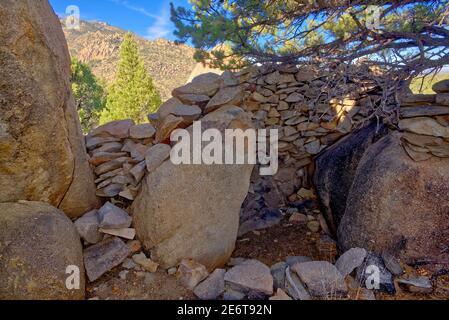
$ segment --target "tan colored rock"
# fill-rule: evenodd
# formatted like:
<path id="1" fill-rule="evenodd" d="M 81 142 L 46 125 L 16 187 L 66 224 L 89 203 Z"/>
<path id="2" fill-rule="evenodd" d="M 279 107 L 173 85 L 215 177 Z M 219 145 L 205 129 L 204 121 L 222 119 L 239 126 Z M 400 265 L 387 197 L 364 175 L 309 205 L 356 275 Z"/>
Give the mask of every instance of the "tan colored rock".
<path id="1" fill-rule="evenodd" d="M 135 125 L 129 128 L 130 137 L 134 139 L 144 139 L 151 138 L 155 135 L 156 131 L 153 125 L 152 125 L 148 123 L 145 124 Z"/>
<path id="2" fill-rule="evenodd" d="M 437 93 L 449 93 L 449 79 L 445 79 L 447 80 L 443 80 L 436 83 L 432 86 L 432 90 Z"/>
<path id="3" fill-rule="evenodd" d="M 81 129 L 73 98 L 70 93 L 70 58 L 60 22 L 47 2 L 17 1 L 2 1 L 2 9 L 0 13 L 0 33 L 2 74 L 0 81 L 3 102 L 0 107 L 0 202 L 16 201 L 22 199 L 46 202 L 63 209 L 68 216 L 77 217 L 98 205 L 93 176 L 88 163 Z"/>
<path id="4" fill-rule="evenodd" d="M 410 106 L 428 104 L 432 104 L 436 102 L 436 95 L 434 94 L 408 94 L 400 98 L 400 102 L 402 106 Z"/>
<path id="5" fill-rule="evenodd" d="M 147 170 L 148 172 L 152 172 L 158 168 L 165 160 L 169 158 L 170 154 L 171 148 L 169 145 L 165 144 L 157 144 L 149 149 L 145 157 L 145 161 Z"/>
<path id="6" fill-rule="evenodd" d="M 108 152 L 99 152 L 89 159 L 89 163 L 93 165 L 93 166 L 97 166 L 114 159 L 122 157 L 127 156 L 127 152 L 118 152 L 114 153 Z"/>
<path id="7" fill-rule="evenodd" d="M 21 201 L 17 203 L 0 203 L 0 300 L 73 300 L 84 299 L 85 293 L 85 280 L 82 247 L 79 235 L 72 222 L 59 210 L 45 203 Z M 70 265 L 79 268 L 80 289 L 69 290 L 66 286 L 66 281 L 70 275 L 74 275 L 75 269 L 67 269 Z"/>
<path id="8" fill-rule="evenodd" d="M 242 89 L 238 86 L 234 87 L 228 87 L 220 89 L 211 99 L 207 105 L 205 109 L 205 113 L 211 112 L 219 108 L 219 107 L 227 104 L 239 106 L 242 104 L 243 94 Z"/>
<path id="9" fill-rule="evenodd" d="M 202 112 L 201 108 L 197 106 L 183 105 L 179 105 L 174 108 L 174 109 L 172 113 L 174 116 L 183 118 L 184 120 L 183 126 L 186 127 L 193 123 L 195 121 L 200 117 Z"/>
<path id="10" fill-rule="evenodd" d="M 182 117 L 178 117 L 171 114 L 168 115 L 168 116 L 164 118 L 163 122 L 161 122 L 160 126 L 158 126 L 156 134 L 156 141 L 160 143 L 170 139 L 170 136 L 173 131 L 178 128 L 182 127 L 183 122 L 184 124 L 184 120 Z"/>
<path id="11" fill-rule="evenodd" d="M 129 132 L 131 127 L 134 126 L 134 121 L 130 119 L 126 119 L 128 120 L 123 120 L 113 121 L 99 127 L 98 127 L 90 132 L 90 135 L 94 137 L 100 136 L 106 137 L 110 136 L 122 139 L 129 137 Z"/>
<path id="12" fill-rule="evenodd" d="M 420 106 L 408 107 L 404 107 L 400 109 L 400 114 L 402 118 L 421 117 L 425 116 L 429 116 L 448 115 L 449 113 L 449 106 L 442 106 L 422 105 L 418 105 Z M 442 101 L 439 102 L 442 104 L 446 103 L 449 104 L 449 98 L 446 102 Z"/>
<path id="13" fill-rule="evenodd" d="M 449 93 L 441 93 L 436 95 L 436 103 L 442 105 L 449 106 Z"/>
<path id="14" fill-rule="evenodd" d="M 158 114 L 160 118 L 159 120 L 161 120 L 163 119 L 173 112 L 174 108 L 179 105 L 182 105 L 183 103 L 182 101 L 175 97 L 173 97 L 161 105 L 157 113 Z"/>
<path id="15" fill-rule="evenodd" d="M 202 108 L 204 108 L 207 104 L 211 98 L 210 97 L 206 95 L 188 94 L 178 95 L 179 100 L 184 104 L 192 105 L 196 105 Z"/>
<path id="16" fill-rule="evenodd" d="M 419 118 L 402 119 L 399 123 L 399 129 L 418 134 L 429 135 L 438 137 L 449 138 L 449 127 L 442 126 L 442 125 L 432 118 L 426 117 L 417 117 Z"/>
<path id="17" fill-rule="evenodd" d="M 216 78 L 217 74 L 208 73 L 210 74 L 205 74 L 201 75 L 194 79 L 189 83 L 182 87 L 173 90 L 172 94 L 176 97 L 186 94 L 190 94 L 205 95 L 212 97 L 218 90 L 220 86 L 220 77 Z"/>
<path id="18" fill-rule="evenodd" d="M 400 139 L 401 134 L 396 132 L 380 140 L 366 151 L 358 166 L 356 174 L 347 198 L 347 207 L 338 230 L 339 244 L 343 250 L 355 247 L 361 247 L 380 254 L 385 251 L 391 252 L 396 257 L 405 262 L 413 260 L 428 259 L 436 260 L 449 258 L 447 253 L 441 252 L 441 244 L 447 240 L 447 232 L 449 225 L 447 214 L 449 207 L 447 196 L 449 192 L 449 159 L 444 159 L 433 157 L 421 162 L 415 162 L 403 150 Z"/>
<path id="19" fill-rule="evenodd" d="M 204 265 L 210 270 L 225 263 L 232 253 L 237 235 L 239 224 L 240 207 L 249 190 L 249 181 L 253 165 L 175 165 L 170 161 L 165 161 L 162 165 L 147 175 L 144 181 L 141 192 L 133 203 L 134 224 L 139 238 L 147 249 L 152 250 L 152 257 L 165 268 L 174 266 L 184 258 L 189 257 Z M 202 119 L 202 123 L 208 127 L 215 127 L 221 130 L 228 128 L 242 128 L 251 127 L 251 122 L 247 114 L 240 108 L 233 106 L 225 106 L 209 114 Z"/>

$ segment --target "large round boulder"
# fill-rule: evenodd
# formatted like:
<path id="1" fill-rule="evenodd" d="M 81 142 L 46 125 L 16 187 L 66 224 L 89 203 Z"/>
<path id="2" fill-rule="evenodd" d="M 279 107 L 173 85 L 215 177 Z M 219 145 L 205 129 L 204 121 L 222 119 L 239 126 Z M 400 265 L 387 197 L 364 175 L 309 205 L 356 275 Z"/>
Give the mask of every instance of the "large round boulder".
<path id="1" fill-rule="evenodd" d="M 81 241 L 73 224 L 63 212 L 45 203 L 21 201 L 17 203 L 0 203 L 0 300 L 27 300 L 31 299 L 48 300 L 62 300 L 83 299 L 85 294 L 85 280 Z M 76 287 L 79 274 L 79 290 Z"/>
<path id="2" fill-rule="evenodd" d="M 356 171 L 360 160 L 369 146 L 370 146 L 384 136 L 388 131 L 385 125 L 373 122 L 367 126 L 348 135 L 329 148 L 316 159 L 316 168 L 314 176 L 314 183 L 322 209 L 332 231 L 336 232 L 338 226 L 345 212 L 346 208 L 347 195 L 352 185 L 354 177 Z"/>
<path id="3" fill-rule="evenodd" d="M 168 159 L 157 168 L 150 172 L 145 179 L 140 193 L 133 204 L 134 224 L 139 238 L 147 249 L 151 250 L 153 259 L 157 261 L 165 268 L 172 267 L 185 258 L 190 258 L 204 265 L 210 270 L 224 264 L 230 257 L 234 249 L 238 231 L 240 208 L 248 192 L 253 165 L 247 164 L 241 165 L 211 164 L 183 164 L 175 165 Z M 203 129 L 210 128 L 218 128 L 222 130 L 229 128 L 248 128 L 252 125 L 248 116 L 242 109 L 234 106 L 225 106 L 202 118 Z"/>
<path id="4" fill-rule="evenodd" d="M 360 247 L 379 253 L 388 251 L 405 260 L 410 261 L 428 258 L 436 259 L 449 257 L 447 250 L 447 240 L 449 236 L 449 221 L 448 217 L 449 207 L 449 159 L 433 157 L 425 161 L 416 162 L 409 157 L 401 144 L 401 133 L 395 132 L 383 138 L 367 149 L 358 166 L 352 185 L 348 194 L 346 209 L 338 229 L 338 241 L 340 246 L 344 251 L 354 247 Z"/>
<path id="5" fill-rule="evenodd" d="M 47 1 L 26 1 L 2 0 L 0 6 L 0 59 L 1 63 L 0 92 L 0 202 L 14 202 L 20 200 L 42 201 L 58 207 L 71 217 L 77 217 L 98 205 L 92 173 L 88 163 L 80 124 L 70 89 L 70 57 L 60 22 Z"/>

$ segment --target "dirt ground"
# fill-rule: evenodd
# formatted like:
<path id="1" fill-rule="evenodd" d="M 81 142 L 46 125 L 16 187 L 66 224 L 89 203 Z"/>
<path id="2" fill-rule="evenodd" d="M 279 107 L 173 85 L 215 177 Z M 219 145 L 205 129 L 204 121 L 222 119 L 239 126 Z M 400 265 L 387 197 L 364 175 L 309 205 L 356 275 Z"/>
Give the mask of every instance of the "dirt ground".
<path id="1" fill-rule="evenodd" d="M 334 263 L 337 256 L 335 243 L 326 235 L 322 232 L 314 233 L 310 232 L 305 225 L 293 225 L 284 220 L 281 224 L 264 230 L 249 233 L 238 239 L 233 256 L 235 258 L 239 257 L 258 260 L 269 266 L 284 260 L 289 256 L 307 256 L 315 260 L 323 260 Z M 194 294 L 180 285 L 177 281 L 175 276 L 168 275 L 164 270 L 153 274 L 140 271 L 130 270 L 125 280 L 119 278 L 119 273 L 123 268 L 119 266 L 98 280 L 87 285 L 87 298 L 105 300 L 188 300 L 195 299 Z M 396 285 L 397 292 L 394 296 L 383 293 L 375 293 L 376 300 L 408 300 L 449 299 L 449 275 L 444 274 L 433 279 L 435 289 L 431 294 L 411 293 Z M 437 266 L 427 267 L 414 269 L 410 267 L 406 268 L 406 272 L 422 275 L 433 275 Z M 360 291 L 350 290 L 349 299 L 360 299 Z"/>

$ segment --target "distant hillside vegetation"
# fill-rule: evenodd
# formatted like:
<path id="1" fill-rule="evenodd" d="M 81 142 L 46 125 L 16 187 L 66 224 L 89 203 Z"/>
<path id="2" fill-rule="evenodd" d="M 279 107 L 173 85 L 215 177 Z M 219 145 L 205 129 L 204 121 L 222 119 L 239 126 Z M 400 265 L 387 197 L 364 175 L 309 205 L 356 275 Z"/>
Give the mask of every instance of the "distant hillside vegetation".
<path id="1" fill-rule="evenodd" d="M 424 93 L 431 94 L 435 93 L 432 89 L 433 84 L 437 82 L 442 80 L 449 79 L 449 73 L 447 70 L 436 75 L 435 77 L 429 76 L 425 79 L 423 85 L 421 79 L 415 79 L 412 83 L 410 87 L 411 89 L 414 93 Z M 421 89 L 421 85 L 422 83 L 422 88 Z"/>
<path id="2" fill-rule="evenodd" d="M 108 25 L 102 22 L 90 22 L 82 21 L 80 30 L 69 30 L 65 27 L 65 23 L 62 23 L 63 28 L 68 44 L 71 55 L 81 61 L 88 64 L 92 69 L 95 75 L 109 84 L 114 80 L 118 60 L 119 48 L 127 31 L 114 27 Z M 140 53 L 144 59 L 146 68 L 152 77 L 163 101 L 171 97 L 171 91 L 175 88 L 181 86 L 186 83 L 191 73 L 197 64 L 193 58 L 194 49 L 186 45 L 178 45 L 173 42 L 163 39 L 151 41 L 136 36 L 140 51 Z"/>

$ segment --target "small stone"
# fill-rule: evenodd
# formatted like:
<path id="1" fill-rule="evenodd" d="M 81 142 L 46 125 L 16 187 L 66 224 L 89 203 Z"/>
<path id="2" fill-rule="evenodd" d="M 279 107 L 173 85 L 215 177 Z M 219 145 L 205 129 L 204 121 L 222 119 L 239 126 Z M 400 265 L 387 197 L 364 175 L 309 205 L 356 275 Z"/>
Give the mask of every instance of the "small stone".
<path id="1" fill-rule="evenodd" d="M 233 267 L 225 274 L 225 280 L 228 285 L 235 290 L 243 292 L 249 295 L 255 295 L 260 294 L 271 295 L 273 292 L 273 278 L 268 267 L 259 261 L 255 260 L 248 260 L 243 263 Z"/>
<path id="2" fill-rule="evenodd" d="M 126 259 L 129 254 L 129 248 L 123 241 L 115 237 L 111 237 L 84 250 L 84 261 L 86 272 L 90 282 L 94 281 L 113 268 L 119 265 Z"/>
<path id="3" fill-rule="evenodd" d="M 184 120 L 183 123 L 184 126 L 187 126 L 191 124 L 200 117 L 202 112 L 201 108 L 195 105 L 191 106 L 192 105 L 177 105 L 172 112 L 173 116 L 180 117 Z"/>
<path id="4" fill-rule="evenodd" d="M 402 275 L 404 272 L 404 270 L 398 261 L 394 256 L 387 252 L 383 252 L 382 254 L 382 258 L 386 267 L 393 275 L 398 276 Z"/>
<path id="5" fill-rule="evenodd" d="M 170 268 L 167 270 L 167 274 L 170 275 L 175 275 L 177 271 L 177 268 L 173 267 L 174 268 Z"/>
<path id="6" fill-rule="evenodd" d="M 98 197 L 107 198 L 111 198 L 116 196 L 122 191 L 123 191 L 124 186 L 121 184 L 110 184 L 104 188 L 100 189 L 97 190 L 96 194 Z"/>
<path id="7" fill-rule="evenodd" d="M 99 227 L 106 229 L 118 229 L 129 228 L 132 222 L 132 218 L 128 214 L 127 212 L 121 209 L 109 202 L 107 202 L 103 207 L 99 209 L 98 214 L 99 212 Z"/>
<path id="8" fill-rule="evenodd" d="M 278 288 L 275 295 L 269 298 L 269 300 L 276 301 L 283 301 L 292 300 L 292 298 L 285 293 L 282 289 Z"/>
<path id="9" fill-rule="evenodd" d="M 289 219 L 289 222 L 293 224 L 303 224 L 307 222 L 307 216 L 298 212 L 294 212 Z"/>
<path id="10" fill-rule="evenodd" d="M 314 155 L 318 154 L 321 150 L 320 140 L 316 140 L 312 142 L 305 145 L 305 149 L 307 153 Z"/>
<path id="11" fill-rule="evenodd" d="M 156 272 L 159 266 L 159 264 L 146 257 L 146 255 L 142 252 L 143 253 L 136 254 L 132 256 L 133 261 L 137 264 L 141 266 L 147 271 L 152 273 Z"/>
<path id="12" fill-rule="evenodd" d="M 431 116 L 448 115 L 449 113 L 449 94 L 444 94 L 447 95 L 447 100 L 442 100 L 442 98 L 439 98 L 439 103 L 446 106 L 422 106 L 422 105 L 414 107 L 405 107 L 400 109 L 400 114 L 402 118 L 410 118 L 427 116 Z"/>
<path id="13" fill-rule="evenodd" d="M 102 234 L 98 231 L 99 225 L 99 219 L 97 210 L 93 210 L 85 214 L 80 218 L 76 220 L 74 224 L 76 228 L 82 239 L 86 241 L 91 244 L 95 244 L 102 240 Z"/>
<path id="14" fill-rule="evenodd" d="M 273 279 L 273 284 L 275 289 L 280 288 L 284 288 L 285 280 L 285 271 L 288 265 L 284 262 L 280 262 L 275 264 L 270 268 Z"/>
<path id="15" fill-rule="evenodd" d="M 123 268 L 128 269 L 133 269 L 138 265 L 131 259 L 127 258 L 123 261 L 122 266 Z"/>
<path id="16" fill-rule="evenodd" d="M 129 270 L 122 270 L 119 274 L 119 278 L 123 280 L 126 280 L 127 276 L 129 272 Z"/>
<path id="17" fill-rule="evenodd" d="M 89 135 L 87 136 L 86 137 L 86 147 L 88 150 L 92 150 L 100 146 L 112 143 L 118 143 L 122 140 L 121 139 L 113 137 L 94 137 L 90 135 Z"/>
<path id="18" fill-rule="evenodd" d="M 310 221 L 307 223 L 307 227 L 311 232 L 315 233 L 319 231 L 321 226 L 320 227 L 320 223 L 318 221 L 314 220 L 315 221 Z"/>
<path id="19" fill-rule="evenodd" d="M 347 287 L 343 277 L 335 266 L 326 261 L 314 261 L 310 262 L 300 263 L 294 265 L 292 269 L 300 278 L 301 282 L 305 284 L 310 294 L 315 297 L 338 296 L 344 296 L 347 292 Z"/>
<path id="20" fill-rule="evenodd" d="M 304 287 L 299 278 L 295 273 L 290 270 L 290 266 L 286 269 L 285 278 L 285 288 L 288 294 L 296 300 L 310 300 L 312 299 L 310 295 L 306 289 Z"/>
<path id="21" fill-rule="evenodd" d="M 153 146 L 147 151 L 147 153 L 145 159 L 146 166 L 148 172 L 152 172 L 158 168 L 165 160 L 169 158 L 170 154 L 171 148 L 169 145 L 163 144 L 157 144 Z"/>
<path id="22" fill-rule="evenodd" d="M 102 233 L 120 237 L 120 238 L 124 238 L 129 240 L 133 240 L 135 237 L 136 233 L 135 229 L 131 228 L 113 229 L 100 228 L 99 231 L 100 232 Z"/>
<path id="23" fill-rule="evenodd" d="M 140 181 L 141 181 L 144 175 L 145 175 L 146 163 L 144 160 L 133 167 L 129 172 L 134 178 L 137 185 Z"/>
<path id="24" fill-rule="evenodd" d="M 358 267 L 363 263 L 367 254 L 366 250 L 362 248 L 352 248 L 347 251 L 336 261 L 335 266 L 339 270 L 343 277 L 345 277 L 350 274 Z"/>
<path id="25" fill-rule="evenodd" d="M 403 130 L 417 134 L 428 135 L 445 138 L 449 138 L 449 128 L 441 125 L 437 121 L 432 118 L 426 117 L 419 117 L 417 118 L 403 119 L 399 121 L 399 129 Z"/>
<path id="26" fill-rule="evenodd" d="M 314 192 L 312 189 L 309 189 L 301 188 L 297 193 L 298 196 L 303 199 L 313 199 L 315 197 Z"/>
<path id="27" fill-rule="evenodd" d="M 296 92 L 294 92 L 288 96 L 285 100 L 285 102 L 292 103 L 301 102 L 299 101 L 304 101 L 304 96 Z"/>
<path id="28" fill-rule="evenodd" d="M 243 95 L 241 87 L 236 86 L 234 87 L 228 87 L 220 89 L 215 96 L 213 96 L 207 105 L 205 109 L 205 113 L 211 112 L 217 109 L 221 106 L 226 104 L 240 106 L 243 99 Z"/>
<path id="29" fill-rule="evenodd" d="M 134 121 L 130 119 L 126 119 L 128 120 L 123 120 L 113 121 L 99 127 L 91 131 L 90 135 L 95 136 L 111 136 L 122 139 L 126 138 L 129 136 L 129 132 L 130 128 L 134 125 Z"/>
<path id="30" fill-rule="evenodd" d="M 439 93 L 449 93 L 449 79 L 447 79 L 438 82 L 434 84 L 433 83 L 432 89 L 434 92 Z"/>
<path id="31" fill-rule="evenodd" d="M 252 99 L 257 102 L 264 103 L 266 103 L 268 99 L 259 93 L 258 92 L 254 92 L 252 96 Z"/>
<path id="32" fill-rule="evenodd" d="M 203 74 L 197 77 L 190 82 L 186 85 L 179 88 L 173 90 L 172 95 L 176 97 L 186 94 L 193 94 L 206 95 L 210 97 L 214 95 L 218 91 L 220 84 L 220 76 L 212 73 L 206 73 L 208 74 Z"/>
<path id="33" fill-rule="evenodd" d="M 116 153 L 121 151 L 123 146 L 121 142 L 110 142 L 102 145 L 98 148 L 94 149 L 92 152 L 92 156 L 97 155 L 95 154 L 103 152 L 112 153 Z"/>
<path id="34" fill-rule="evenodd" d="M 432 283 L 428 277 L 420 276 L 422 277 L 410 278 L 406 279 L 400 278 L 398 279 L 398 283 L 405 285 L 410 292 L 419 293 L 429 293 L 433 291 L 432 287 Z"/>
<path id="35" fill-rule="evenodd" d="M 209 102 L 210 98 L 210 97 L 206 95 L 188 94 L 183 94 L 185 95 L 180 95 L 178 96 L 179 100 L 181 100 L 182 103 L 190 105 L 196 105 L 202 108 Z"/>
<path id="36" fill-rule="evenodd" d="M 217 269 L 210 274 L 208 278 L 195 287 L 194 292 L 195 295 L 202 300 L 212 300 L 216 299 L 224 292 L 225 288 L 224 277 L 226 270 L 222 269 Z"/>
<path id="37" fill-rule="evenodd" d="M 199 263 L 198 263 L 191 259 L 183 259 L 180 264 L 177 273 L 177 277 L 182 285 L 191 290 L 192 290 L 202 281 L 206 278 L 209 274 L 205 266 Z"/>
<path id="38" fill-rule="evenodd" d="M 153 125 L 152 125 L 148 123 L 144 124 L 136 125 L 130 128 L 130 137 L 134 139 L 145 139 L 154 137 L 156 130 Z"/>
<path id="39" fill-rule="evenodd" d="M 102 164 L 96 167 L 94 171 L 97 176 L 99 176 L 107 172 L 114 170 L 123 166 L 123 164 L 130 160 L 130 158 L 126 157 L 121 157 L 109 161 Z"/>
<path id="40" fill-rule="evenodd" d="M 159 142 L 163 142 L 170 139 L 170 136 L 173 131 L 178 128 L 182 127 L 185 122 L 184 118 L 175 116 L 173 114 L 169 114 L 168 116 L 164 118 L 160 124 L 158 126 L 156 134 L 156 141 Z"/>
<path id="41" fill-rule="evenodd" d="M 102 164 L 118 158 L 125 157 L 127 156 L 127 153 L 123 152 L 98 152 L 89 159 L 89 163 L 94 166 L 98 166 Z"/>

